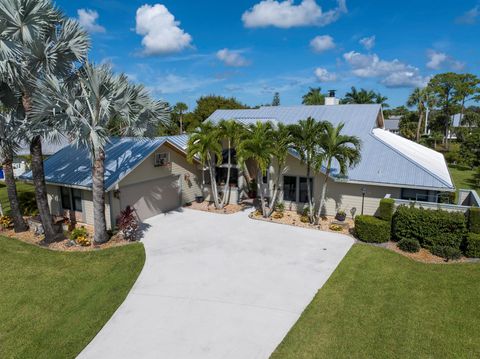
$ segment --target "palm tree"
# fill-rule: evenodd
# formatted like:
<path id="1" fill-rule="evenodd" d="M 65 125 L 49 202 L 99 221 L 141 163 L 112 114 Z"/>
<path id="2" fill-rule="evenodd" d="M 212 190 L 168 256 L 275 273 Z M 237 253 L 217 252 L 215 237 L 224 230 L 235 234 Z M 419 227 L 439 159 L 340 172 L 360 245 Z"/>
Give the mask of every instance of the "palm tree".
<path id="1" fill-rule="evenodd" d="M 326 123 L 317 121 L 311 117 L 310 117 L 305 120 L 301 120 L 296 124 L 290 126 L 290 130 L 293 137 L 293 148 L 298 154 L 301 160 L 306 166 L 307 187 L 308 209 L 310 221 L 313 223 L 314 219 L 314 205 L 310 182 L 311 174 L 314 165 L 318 147 L 318 139 L 325 124 Z"/>
<path id="2" fill-rule="evenodd" d="M 272 155 L 275 161 L 275 179 L 273 182 L 273 190 L 269 206 L 268 216 L 269 218 L 275 209 L 276 202 L 279 190 L 281 177 L 285 170 L 288 152 L 292 145 L 293 139 L 291 132 L 289 127 L 279 122 L 274 130 L 273 129 L 272 136 L 273 143 L 272 146 Z"/>
<path id="3" fill-rule="evenodd" d="M 248 160 L 252 160 L 256 165 L 256 172 L 257 184 L 260 194 L 262 215 L 266 218 L 268 216 L 265 199 L 265 185 L 263 182 L 263 178 L 266 174 L 271 162 L 273 154 L 273 128 L 271 123 L 258 121 L 254 124 L 250 124 L 247 129 L 246 133 L 239 145 L 237 155 L 240 162 L 244 164 Z"/>
<path id="4" fill-rule="evenodd" d="M 346 93 L 344 98 L 342 99 L 342 103 L 347 104 L 371 104 L 376 103 L 377 95 L 376 93 L 372 91 L 368 91 L 365 89 L 361 88 L 359 92 L 356 88 L 357 87 L 352 86 L 351 91 Z"/>
<path id="5" fill-rule="evenodd" d="M 5 178 L 5 182 L 7 189 L 7 194 L 10 206 L 10 215 L 13 220 L 14 229 L 15 233 L 27 231 L 28 227 L 23 218 L 20 209 L 12 165 L 14 153 L 18 148 L 18 142 L 21 137 L 22 127 L 22 121 L 18 118 L 18 114 L 13 110 L 9 111 L 5 109 L 0 114 L 0 157 L 2 162 Z"/>
<path id="6" fill-rule="evenodd" d="M 27 139 L 29 140 L 32 159 L 31 166 L 37 204 L 44 231 L 46 242 L 50 242 L 62 237 L 61 228 L 54 226 L 52 217 L 49 209 L 44 175 L 41 137 L 49 134 L 51 130 L 57 128 L 47 119 L 38 119 L 34 122 L 31 117 L 32 101 L 38 94 L 37 81 L 48 75 L 54 75 L 58 77 L 69 76 L 75 63 L 84 62 L 89 48 L 89 40 L 87 34 L 76 21 L 66 17 L 48 0 L 0 0 L 0 79 L 2 90 L 6 89 L 11 93 L 20 98 L 28 127 Z"/>
<path id="7" fill-rule="evenodd" d="M 173 109 L 175 114 L 178 114 L 179 118 L 179 134 L 182 135 L 183 133 L 183 117 L 184 113 L 188 110 L 188 105 L 182 102 L 177 102 L 174 107 Z"/>
<path id="8" fill-rule="evenodd" d="M 195 157 L 199 158 L 202 165 L 202 173 L 206 164 L 209 172 L 211 188 L 211 193 L 214 204 L 217 209 L 221 209 L 215 173 L 216 166 L 220 164 L 222 159 L 222 145 L 219 139 L 220 138 L 219 129 L 210 120 L 202 123 L 192 132 L 187 145 L 187 159 L 192 163 Z"/>
<path id="9" fill-rule="evenodd" d="M 417 107 L 418 115 L 419 116 L 418 121 L 416 133 L 416 142 L 420 142 L 420 135 L 423 117 L 425 112 L 427 98 L 428 94 L 426 89 L 415 88 L 408 98 L 407 102 L 407 106 L 411 107 L 415 106 Z"/>
<path id="10" fill-rule="evenodd" d="M 310 87 L 309 91 L 304 95 L 302 97 L 302 104 L 305 105 L 324 105 L 325 103 L 325 96 L 321 93 L 321 89 L 320 87 L 314 88 Z"/>
<path id="11" fill-rule="evenodd" d="M 377 92 L 375 95 L 375 103 L 378 104 L 382 105 L 383 108 L 387 108 L 391 106 L 386 102 L 388 101 L 388 97 L 382 95 L 381 93 Z"/>
<path id="12" fill-rule="evenodd" d="M 224 186 L 223 194 L 222 198 L 220 202 L 220 208 L 223 208 L 225 206 L 228 195 L 229 188 L 232 163 L 232 150 L 236 149 L 238 146 L 244 130 L 244 126 L 234 120 L 222 120 L 218 122 L 218 127 L 220 139 L 226 141 L 227 149 L 227 177 Z"/>
<path id="13" fill-rule="evenodd" d="M 62 81 L 52 76 L 47 76 L 45 80 L 39 84 L 40 94 L 35 97 L 32 112 L 33 118 L 43 118 L 49 115 L 62 125 L 75 145 L 87 147 L 92 161 L 92 185 L 94 217 L 94 241 L 99 244 L 108 240 L 105 215 L 105 189 L 104 185 L 105 171 L 104 163 L 105 159 L 105 147 L 109 141 L 110 134 L 108 130 L 111 121 L 115 120 L 119 131 L 123 135 L 142 135 L 159 120 L 164 122 L 168 117 L 166 104 L 151 99 L 147 90 L 143 86 L 130 84 L 126 75 L 115 76 L 110 67 L 106 65 L 99 67 L 86 63 L 77 73 L 70 82 Z"/>
<path id="14" fill-rule="evenodd" d="M 347 169 L 357 165 L 361 159 L 361 142 L 359 138 L 355 136 L 343 135 L 342 131 L 344 127 L 343 123 L 338 124 L 335 128 L 330 122 L 325 122 L 323 126 L 323 130 L 319 138 L 319 142 L 320 150 L 315 159 L 315 166 L 318 171 L 326 164 L 325 169 L 325 178 L 322 187 L 321 196 L 317 216 L 319 218 L 325 205 L 326 192 L 328 179 L 331 172 L 332 163 L 334 160 L 338 163 L 340 175 L 346 175 Z"/>

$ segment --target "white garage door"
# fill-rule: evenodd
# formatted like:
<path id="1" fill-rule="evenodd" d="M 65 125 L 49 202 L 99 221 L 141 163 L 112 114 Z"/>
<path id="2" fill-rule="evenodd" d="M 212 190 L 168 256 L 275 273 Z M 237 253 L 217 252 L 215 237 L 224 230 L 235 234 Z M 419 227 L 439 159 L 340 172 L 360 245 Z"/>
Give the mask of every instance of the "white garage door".
<path id="1" fill-rule="evenodd" d="M 133 206 L 136 210 L 138 215 L 142 221 L 155 215 L 175 209 L 180 206 L 180 195 L 179 176 L 170 176 L 127 186 L 121 188 L 121 205 L 123 209 L 128 205 Z"/>

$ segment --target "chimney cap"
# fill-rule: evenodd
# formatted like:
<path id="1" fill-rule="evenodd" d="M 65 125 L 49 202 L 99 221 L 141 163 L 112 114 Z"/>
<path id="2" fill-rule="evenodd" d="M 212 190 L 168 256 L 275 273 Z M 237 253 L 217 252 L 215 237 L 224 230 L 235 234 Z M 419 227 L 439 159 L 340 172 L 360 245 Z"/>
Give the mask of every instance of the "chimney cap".
<path id="1" fill-rule="evenodd" d="M 328 90 L 328 97 L 335 97 L 336 95 L 336 90 Z"/>

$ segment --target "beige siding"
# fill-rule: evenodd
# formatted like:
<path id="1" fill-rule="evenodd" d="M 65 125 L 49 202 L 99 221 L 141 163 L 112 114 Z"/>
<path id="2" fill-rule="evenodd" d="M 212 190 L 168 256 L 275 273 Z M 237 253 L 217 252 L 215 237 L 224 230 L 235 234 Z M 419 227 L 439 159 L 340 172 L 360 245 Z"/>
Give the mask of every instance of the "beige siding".
<path id="1" fill-rule="evenodd" d="M 380 199 L 384 198 L 388 193 L 394 198 L 400 198 L 400 188 L 377 186 L 371 186 L 356 184 L 343 183 L 328 181 L 327 188 L 327 196 L 326 211 L 328 215 L 333 215 L 339 210 L 344 210 L 349 214 L 351 209 L 355 206 L 357 214 L 360 214 L 362 206 L 362 186 L 366 189 L 364 208 L 364 214 L 373 214 L 377 211 Z M 287 162 L 287 168 L 284 175 L 306 177 L 306 168 L 299 160 L 289 155 Z M 323 173 L 314 175 L 313 188 L 314 196 L 317 206 L 319 205 L 319 199 L 321 195 L 321 186 L 323 185 L 324 177 Z M 293 209 L 302 208 L 303 204 L 298 204 L 293 202 L 285 201 L 286 208 Z M 275 175 L 273 169 L 271 169 L 271 176 Z M 283 186 L 283 175 L 281 181 L 281 189 Z"/>

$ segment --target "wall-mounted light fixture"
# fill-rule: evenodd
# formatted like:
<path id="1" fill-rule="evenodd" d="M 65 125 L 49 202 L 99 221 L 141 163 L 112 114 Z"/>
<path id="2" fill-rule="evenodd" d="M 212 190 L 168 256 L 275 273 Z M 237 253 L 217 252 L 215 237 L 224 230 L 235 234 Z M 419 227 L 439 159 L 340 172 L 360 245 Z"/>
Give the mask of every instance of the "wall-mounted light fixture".
<path id="1" fill-rule="evenodd" d="M 120 197 L 120 191 L 121 190 L 117 189 L 113 191 L 113 195 L 115 199 L 116 198 L 119 199 Z"/>

